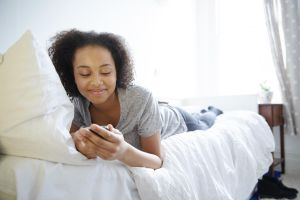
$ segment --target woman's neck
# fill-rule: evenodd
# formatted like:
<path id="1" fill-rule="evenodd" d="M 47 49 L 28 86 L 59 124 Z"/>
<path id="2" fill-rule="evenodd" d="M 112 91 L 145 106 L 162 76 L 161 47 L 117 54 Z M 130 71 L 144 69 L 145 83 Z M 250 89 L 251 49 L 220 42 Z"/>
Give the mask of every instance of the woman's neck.
<path id="1" fill-rule="evenodd" d="M 107 99 L 104 103 L 100 104 L 95 104 L 91 103 L 91 107 L 97 111 L 100 112 L 104 113 L 109 112 L 116 107 L 119 103 L 119 101 L 117 93 L 116 92 L 114 93 L 108 98 L 110 99 Z"/>
<path id="2" fill-rule="evenodd" d="M 90 111 L 92 122 L 93 123 L 100 124 L 112 124 L 113 126 L 117 126 L 118 123 L 120 118 L 120 105 L 117 93 L 114 93 L 105 103 L 97 105 L 91 103 L 90 106 Z"/>

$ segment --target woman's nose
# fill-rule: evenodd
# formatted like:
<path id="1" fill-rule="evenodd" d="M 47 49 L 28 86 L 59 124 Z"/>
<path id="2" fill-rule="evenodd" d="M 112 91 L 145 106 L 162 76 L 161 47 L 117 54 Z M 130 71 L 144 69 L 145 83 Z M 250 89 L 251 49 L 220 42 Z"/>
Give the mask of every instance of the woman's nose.
<path id="1" fill-rule="evenodd" d="M 93 86 L 99 86 L 103 84 L 103 80 L 102 79 L 99 75 L 96 75 L 92 77 L 92 82 L 91 82 Z"/>

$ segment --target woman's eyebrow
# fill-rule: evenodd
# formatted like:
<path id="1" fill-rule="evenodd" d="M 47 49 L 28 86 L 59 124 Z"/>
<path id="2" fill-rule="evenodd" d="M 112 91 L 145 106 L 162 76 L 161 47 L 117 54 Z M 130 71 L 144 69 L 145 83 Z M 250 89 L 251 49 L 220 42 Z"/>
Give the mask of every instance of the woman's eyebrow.
<path id="1" fill-rule="evenodd" d="M 78 65 L 80 66 L 76 66 L 76 68 L 90 68 L 90 66 L 84 65 Z M 98 67 L 106 67 L 107 66 L 108 67 L 113 66 L 111 64 L 108 63 L 104 64 L 103 64 Z"/>
<path id="2" fill-rule="evenodd" d="M 104 67 L 108 66 L 109 67 L 113 65 L 110 65 L 112 64 L 106 63 L 99 66 L 100 67 Z"/>
<path id="3" fill-rule="evenodd" d="M 78 65 L 80 66 L 76 66 L 76 68 L 91 68 L 89 66 L 83 65 Z"/>

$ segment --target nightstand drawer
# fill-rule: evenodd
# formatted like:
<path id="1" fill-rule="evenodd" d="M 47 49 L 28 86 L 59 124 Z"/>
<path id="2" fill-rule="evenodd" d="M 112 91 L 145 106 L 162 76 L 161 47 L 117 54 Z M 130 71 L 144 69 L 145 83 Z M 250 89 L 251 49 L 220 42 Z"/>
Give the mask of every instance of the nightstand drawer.
<path id="1" fill-rule="evenodd" d="M 277 126 L 282 125 L 284 124 L 283 115 L 283 106 L 281 105 L 274 105 L 273 108 L 273 126 Z"/>
<path id="2" fill-rule="evenodd" d="M 259 113 L 263 116 L 264 116 L 267 122 L 270 126 L 270 127 L 283 125 L 284 124 L 283 115 L 283 105 L 281 104 L 260 104 L 259 107 Z"/>

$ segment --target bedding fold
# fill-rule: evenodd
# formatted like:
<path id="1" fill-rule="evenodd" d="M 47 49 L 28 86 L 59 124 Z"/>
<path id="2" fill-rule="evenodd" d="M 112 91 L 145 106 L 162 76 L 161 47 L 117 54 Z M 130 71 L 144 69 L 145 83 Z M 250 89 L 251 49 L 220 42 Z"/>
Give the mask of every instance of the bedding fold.
<path id="1" fill-rule="evenodd" d="M 161 169 L 155 170 L 139 168 L 130 168 L 141 198 L 145 200 L 156 199 L 176 200 L 187 199 L 220 200 L 237 200 L 248 199 L 257 181 L 263 174 L 267 172 L 272 162 L 272 157 L 271 153 L 275 148 L 274 139 L 271 130 L 263 118 L 259 115 L 253 112 L 243 111 L 236 111 L 224 114 L 217 118 L 215 125 L 211 129 L 204 131 L 199 130 L 176 135 L 169 138 L 163 141 L 162 145 L 166 152 L 163 165 Z"/>

